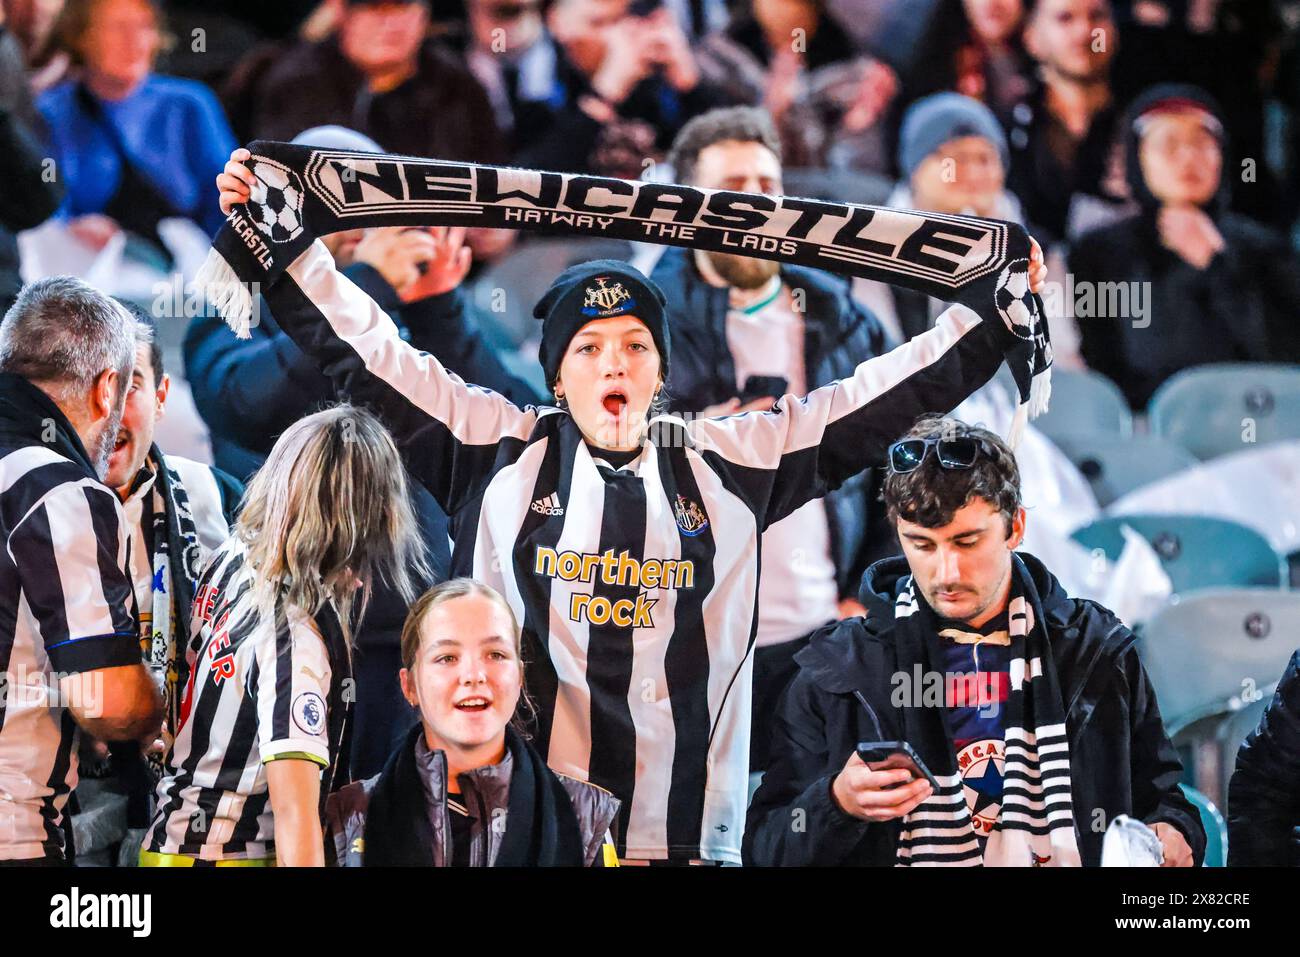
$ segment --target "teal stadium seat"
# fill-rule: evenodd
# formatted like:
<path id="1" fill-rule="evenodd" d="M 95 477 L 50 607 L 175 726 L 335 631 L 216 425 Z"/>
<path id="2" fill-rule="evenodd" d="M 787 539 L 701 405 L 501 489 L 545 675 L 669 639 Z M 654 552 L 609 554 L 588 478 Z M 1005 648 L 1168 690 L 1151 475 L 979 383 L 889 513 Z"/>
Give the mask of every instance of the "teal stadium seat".
<path id="1" fill-rule="evenodd" d="M 1228 842 L 1228 833 L 1225 818 L 1216 805 L 1203 794 L 1195 789 L 1184 784 L 1182 787 L 1185 795 L 1199 813 L 1207 837 L 1203 866 L 1208 867 L 1226 867 Z"/>
<path id="2" fill-rule="evenodd" d="M 1128 437 L 1132 432 L 1132 415 L 1126 401 L 1118 388 L 1111 380 L 1096 372 L 1053 368 L 1051 377 L 1052 389 L 1048 411 L 1033 420 L 1033 426 L 1054 441 L 1058 435 L 1068 434 L 1103 433 Z"/>
<path id="3" fill-rule="evenodd" d="M 1127 515 L 1101 518 L 1075 531 L 1071 537 L 1088 549 L 1101 549 L 1107 559 L 1113 561 L 1119 557 L 1124 545 L 1122 527 L 1128 525 L 1148 541 L 1160 559 L 1176 593 L 1219 586 L 1280 588 L 1286 580 L 1284 561 L 1258 531 L 1224 519 L 1173 514 L 1169 515 Z"/>
<path id="4" fill-rule="evenodd" d="M 1050 437 L 1088 481 L 1099 505 L 1104 508 L 1128 492 L 1196 465 L 1199 461 L 1183 448 L 1161 437 L 1145 435 L 1126 436 L 1116 433 L 1090 431 L 1085 433 L 1059 433 Z"/>
<path id="5" fill-rule="evenodd" d="M 1140 647 L 1143 662 L 1154 686 L 1167 727 L 1175 730 L 1221 706 L 1235 712 L 1262 699 L 1283 673 L 1300 636 L 1300 593 L 1262 588 L 1213 588 L 1175 597 L 1139 629 Z"/>
<path id="6" fill-rule="evenodd" d="M 1204 460 L 1266 442 L 1300 438 L 1300 366 L 1290 364 L 1232 363 L 1200 366 L 1182 371 L 1162 384 L 1148 403 L 1148 415 L 1151 432 L 1171 439 Z"/>
<path id="7" fill-rule="evenodd" d="M 1188 781 L 1221 805 L 1226 800 L 1227 784 L 1242 739 L 1256 726 L 1295 648 L 1300 628 L 1300 592 L 1253 588 L 1216 588 L 1177 597 L 1138 629 L 1140 656 L 1154 688 L 1167 732 L 1183 754 Z"/>

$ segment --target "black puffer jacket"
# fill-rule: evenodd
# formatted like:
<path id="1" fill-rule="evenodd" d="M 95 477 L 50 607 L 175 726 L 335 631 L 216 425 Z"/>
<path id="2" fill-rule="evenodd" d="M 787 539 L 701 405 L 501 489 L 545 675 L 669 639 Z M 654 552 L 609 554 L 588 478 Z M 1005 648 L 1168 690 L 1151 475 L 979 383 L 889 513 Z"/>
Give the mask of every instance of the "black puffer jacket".
<path id="1" fill-rule="evenodd" d="M 650 275 L 671 305 L 674 348 L 666 390 L 673 411 L 696 413 L 737 396 L 735 363 L 727 343 L 728 290 L 707 284 L 694 265 L 691 249 L 671 248 L 665 251 Z M 805 291 L 805 338 L 804 359 L 808 390 L 850 377 L 861 362 L 884 353 L 892 346 L 876 316 L 851 297 L 849 283 L 841 277 L 810 268 L 783 264 L 779 274 L 788 287 Z M 883 507 L 876 504 L 879 473 L 873 468 L 853 476 L 825 497 L 832 552 L 840 598 L 854 597 L 864 569 L 875 559 L 896 552 L 896 539 L 886 526 Z"/>
<path id="2" fill-rule="evenodd" d="M 900 823 L 871 824 L 843 813 L 831 797 L 831 784 L 858 743 L 877 737 L 866 712 L 853 693 L 861 692 L 880 716 L 886 737 L 908 739 L 891 700 L 891 676 L 923 663 L 900 659 L 894 640 L 894 604 L 900 581 L 910 573 L 904 558 L 882 560 L 867 571 L 860 599 L 868 609 L 868 617 L 847 619 L 818 631 L 797 658 L 801 669 L 788 688 L 777 715 L 770 766 L 751 805 L 744 840 L 745 863 L 772 866 L 893 866 Z M 1038 590 L 1065 705 L 1076 834 L 1083 864 L 1099 865 L 1104 827 L 1119 814 L 1172 824 L 1186 837 L 1198 866 L 1204 857 L 1205 835 L 1198 815 L 1179 789 L 1182 766 L 1165 732 L 1152 687 L 1138 658 L 1133 635 L 1113 614 L 1092 601 L 1069 598 L 1051 573 L 1035 557 L 1019 552 Z M 942 721 L 941 709 L 907 709 L 925 720 Z"/>
<path id="3" fill-rule="evenodd" d="M 1300 866 L 1300 650 L 1292 658 L 1258 727 L 1248 736 L 1240 748 L 1228 795 L 1229 865 Z"/>
<path id="4" fill-rule="evenodd" d="M 494 865 L 506 830 L 496 823 L 509 807 L 514 761 L 509 749 L 501 762 L 459 774 L 460 800 L 472 810 L 470 866 L 485 867 Z M 330 795 L 326 803 L 325 822 L 327 848 L 337 866 L 360 867 L 364 863 L 366 822 L 372 794 L 380 778 L 380 774 L 362 781 L 354 781 Z M 606 856 L 613 851 L 609 830 L 614 826 L 621 802 L 607 791 L 595 785 L 553 772 L 571 801 L 587 866 L 606 866 Z M 416 764 L 423 788 L 433 834 L 431 867 L 449 866 L 452 855 L 452 830 L 447 804 L 448 788 L 446 755 L 440 750 L 430 751 L 421 739 L 401 746 L 416 748 Z"/>

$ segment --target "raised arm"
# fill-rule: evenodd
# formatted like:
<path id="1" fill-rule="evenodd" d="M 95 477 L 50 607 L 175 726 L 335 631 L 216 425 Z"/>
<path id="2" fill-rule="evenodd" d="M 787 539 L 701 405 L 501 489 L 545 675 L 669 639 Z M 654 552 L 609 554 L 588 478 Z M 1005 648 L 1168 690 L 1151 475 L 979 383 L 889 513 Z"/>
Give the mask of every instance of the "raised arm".
<path id="1" fill-rule="evenodd" d="M 454 514 L 463 503 L 473 498 L 512 452 L 508 445 L 522 446 L 531 434 L 538 414 L 532 410 L 521 410 L 496 392 L 469 384 L 446 370 L 435 357 L 404 342 L 391 318 L 338 270 L 324 245 L 317 240 L 264 294 L 281 328 L 316 362 L 341 394 L 376 411 L 392 433 L 412 475 L 424 484 L 447 514 Z"/>
<path id="2" fill-rule="evenodd" d="M 784 396 L 771 411 L 697 420 L 688 428 L 699 450 L 744 493 L 765 527 L 789 514 L 803 504 L 839 486 L 850 476 L 883 462 L 886 451 L 924 412 L 947 413 L 989 380 L 1001 365 L 1011 333 L 1003 326 L 986 322 L 967 307 L 956 305 L 946 310 L 932 329 L 884 355 L 862 362 L 850 377 L 816 389 L 804 397 Z"/>
<path id="3" fill-rule="evenodd" d="M 395 323 L 372 299 L 336 269 L 332 256 L 318 239 L 262 294 L 281 328 L 329 377 L 337 392 L 374 410 L 389 428 L 411 474 L 427 488 L 449 516 L 475 497 L 497 469 L 529 438 L 538 415 L 533 409 L 521 410 L 496 392 L 469 384 L 447 371 L 435 357 L 404 342 Z M 247 199 L 255 177 L 242 163 L 251 154 L 239 148 L 217 181 L 224 213 Z"/>

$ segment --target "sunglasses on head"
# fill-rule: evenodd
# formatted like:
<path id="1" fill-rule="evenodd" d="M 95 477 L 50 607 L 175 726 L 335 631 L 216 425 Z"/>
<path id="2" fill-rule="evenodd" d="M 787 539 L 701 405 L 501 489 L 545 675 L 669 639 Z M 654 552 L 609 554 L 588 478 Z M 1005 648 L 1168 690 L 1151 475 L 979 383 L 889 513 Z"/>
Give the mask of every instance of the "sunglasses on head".
<path id="1" fill-rule="evenodd" d="M 889 447 L 889 462 L 891 470 L 896 473 L 905 474 L 916 470 L 921 466 L 930 449 L 934 448 L 940 466 L 949 469 L 971 469 L 981 452 L 992 458 L 992 452 L 985 440 L 970 436 L 947 438 L 911 438 L 898 441 Z"/>

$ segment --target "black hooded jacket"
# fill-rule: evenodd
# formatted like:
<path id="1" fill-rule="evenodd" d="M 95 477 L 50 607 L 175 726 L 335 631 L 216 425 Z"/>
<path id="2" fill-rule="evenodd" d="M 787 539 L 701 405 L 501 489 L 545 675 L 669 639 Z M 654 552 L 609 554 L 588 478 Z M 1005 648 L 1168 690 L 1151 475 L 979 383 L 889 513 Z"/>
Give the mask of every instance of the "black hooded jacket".
<path id="1" fill-rule="evenodd" d="M 1145 315 L 1139 317 L 1131 302 L 1116 309 L 1076 305 L 1083 357 L 1089 366 L 1117 382 L 1132 407 L 1141 410 L 1161 383 L 1182 369 L 1210 361 L 1297 361 L 1300 357 L 1300 265 L 1285 238 L 1257 222 L 1228 211 L 1229 183 L 1234 174 L 1227 143 L 1223 143 L 1224 165 L 1217 194 L 1203 207 L 1223 238 L 1226 247 L 1200 270 L 1163 245 L 1156 224 L 1161 205 L 1149 190 L 1141 173 L 1135 119 L 1156 101 L 1173 97 L 1194 101 L 1225 123 L 1221 109 L 1209 96 L 1197 88 L 1180 84 L 1161 84 L 1135 100 L 1128 113 L 1123 134 L 1129 185 L 1140 212 L 1082 236 L 1070 253 L 1070 268 L 1079 290 L 1089 283 L 1099 300 L 1110 284 L 1127 284 L 1128 291 L 1142 290 Z"/>
<path id="2" fill-rule="evenodd" d="M 860 597 L 869 614 L 824 627 L 796 657 L 800 670 L 785 693 L 775 721 L 771 764 L 749 809 L 743 847 L 745 864 L 765 866 L 894 866 L 901 822 L 869 823 L 842 812 L 831 795 L 831 784 L 860 741 L 875 740 L 876 733 L 855 692 L 860 692 L 877 712 L 886 738 L 907 740 L 930 729 L 910 728 L 913 722 L 942 721 L 939 708 L 897 709 L 891 704 L 892 676 L 926 663 L 904 659 L 896 640 L 894 605 L 901 581 L 911 572 L 904 558 L 878 561 L 866 572 Z M 1119 814 L 1172 824 L 1185 836 L 1199 866 L 1204 856 L 1205 836 L 1198 814 L 1179 789 L 1182 766 L 1165 732 L 1153 690 L 1136 652 L 1133 634 L 1113 614 L 1092 601 L 1069 598 L 1052 574 L 1035 557 L 1019 552 L 1038 591 L 1065 704 L 1076 833 L 1081 859 L 1086 866 L 1099 865 L 1104 828 Z"/>
<path id="3" fill-rule="evenodd" d="M 1229 865 L 1300 866 L 1300 650 L 1293 656 L 1259 725 L 1244 741 L 1239 751 L 1228 794 Z"/>

